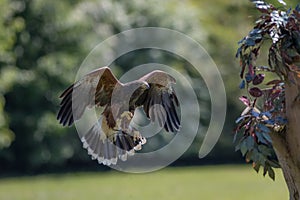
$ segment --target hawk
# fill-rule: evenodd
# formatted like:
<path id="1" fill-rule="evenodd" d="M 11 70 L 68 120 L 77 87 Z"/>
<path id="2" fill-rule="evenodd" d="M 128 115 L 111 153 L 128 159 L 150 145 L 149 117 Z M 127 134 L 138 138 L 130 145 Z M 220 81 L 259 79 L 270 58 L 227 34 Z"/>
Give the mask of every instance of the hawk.
<path id="1" fill-rule="evenodd" d="M 135 151 L 140 150 L 142 145 L 146 143 L 146 139 L 130 123 L 135 113 L 135 109 L 141 107 L 145 114 L 152 122 L 156 122 L 168 132 L 178 133 L 180 126 L 180 121 L 177 112 L 179 105 L 178 99 L 172 85 L 176 83 L 175 78 L 165 72 L 158 70 L 153 71 L 145 75 L 137 80 L 126 83 L 121 83 L 114 75 L 109 67 L 101 67 L 87 74 L 70 86 L 60 95 L 61 101 L 57 119 L 63 126 L 71 126 L 75 121 L 80 119 L 87 108 L 102 107 L 103 111 L 95 124 L 81 138 L 84 147 L 92 158 L 105 165 L 116 164 L 118 159 L 125 161 L 128 155 L 133 155 Z"/>

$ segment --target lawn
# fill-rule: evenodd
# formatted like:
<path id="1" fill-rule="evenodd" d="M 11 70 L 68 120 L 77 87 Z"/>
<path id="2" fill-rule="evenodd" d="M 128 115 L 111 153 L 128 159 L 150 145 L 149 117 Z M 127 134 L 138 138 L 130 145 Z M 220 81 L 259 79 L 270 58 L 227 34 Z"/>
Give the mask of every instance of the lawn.
<path id="1" fill-rule="evenodd" d="M 204 167 L 168 168 L 152 173 L 142 174 L 130 174 L 113 171 L 97 173 L 78 173 L 59 175 L 43 175 L 31 177 L 11 178 L 6 178 L 0 179 L 0 200 L 54 200 L 58 199 L 67 200 L 89 200 L 93 199 L 106 200 L 122 200 L 133 199 L 144 200 L 149 199 L 153 200 L 168 199 L 172 200 L 177 199 L 187 199 L 191 200 L 198 199 L 203 199 L 207 200 L 214 199 L 230 200 L 235 199 L 251 200 L 268 199 L 277 200 L 288 199 L 287 187 L 285 185 L 282 174 L 278 169 L 276 172 L 276 180 L 275 182 L 268 178 L 263 178 L 261 174 L 257 174 L 252 170 L 250 166 L 208 166 Z"/>

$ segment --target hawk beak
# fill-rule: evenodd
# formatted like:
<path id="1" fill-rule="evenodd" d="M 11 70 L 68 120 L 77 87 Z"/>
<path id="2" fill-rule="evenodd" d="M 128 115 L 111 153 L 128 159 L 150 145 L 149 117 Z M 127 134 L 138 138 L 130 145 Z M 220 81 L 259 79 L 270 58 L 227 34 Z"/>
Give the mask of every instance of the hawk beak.
<path id="1" fill-rule="evenodd" d="M 149 89 L 150 87 L 150 85 L 146 82 L 144 82 L 144 85 L 146 89 Z"/>

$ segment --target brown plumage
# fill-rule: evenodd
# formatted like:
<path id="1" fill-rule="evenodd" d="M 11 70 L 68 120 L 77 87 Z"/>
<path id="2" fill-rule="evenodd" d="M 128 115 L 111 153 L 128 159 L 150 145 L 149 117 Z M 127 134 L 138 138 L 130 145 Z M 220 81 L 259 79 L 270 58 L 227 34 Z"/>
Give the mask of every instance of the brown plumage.
<path id="1" fill-rule="evenodd" d="M 82 116 L 86 108 L 92 108 L 93 106 L 104 107 L 104 110 L 100 116 L 98 122 L 88 130 L 86 134 L 81 139 L 84 147 L 93 158 L 106 165 L 115 164 L 119 158 L 126 161 L 128 155 L 133 154 L 135 150 L 140 150 L 142 145 L 146 143 L 146 139 L 142 137 L 138 130 L 134 129 L 130 124 L 134 114 L 135 109 L 142 106 L 146 115 L 152 122 L 157 121 L 160 126 L 165 128 L 167 132 L 178 132 L 181 124 L 176 110 L 179 105 L 178 99 L 172 86 L 176 81 L 173 77 L 163 71 L 157 70 L 153 71 L 134 81 L 126 83 L 122 83 L 116 78 L 108 67 L 102 67 L 91 72 L 70 86 L 61 94 L 60 98 L 62 98 L 57 118 L 62 125 L 72 125 L 74 121 L 79 120 Z M 153 106 L 157 104 L 161 106 Z"/>

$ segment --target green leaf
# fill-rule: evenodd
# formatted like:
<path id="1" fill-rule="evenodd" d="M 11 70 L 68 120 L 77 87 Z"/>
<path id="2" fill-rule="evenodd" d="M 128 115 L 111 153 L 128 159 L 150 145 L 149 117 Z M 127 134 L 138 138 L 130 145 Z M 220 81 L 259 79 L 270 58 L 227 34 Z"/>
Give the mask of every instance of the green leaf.
<path id="1" fill-rule="evenodd" d="M 251 150 L 247 152 L 246 155 L 246 161 L 249 162 L 253 159 L 252 158 L 253 151 Z"/>
<path id="2" fill-rule="evenodd" d="M 253 162 L 253 169 L 258 173 L 261 165 L 258 163 Z"/>
<path id="3" fill-rule="evenodd" d="M 266 126 L 262 124 L 258 124 L 257 126 L 261 131 L 265 133 L 269 133 L 270 131 L 270 129 Z"/>
<path id="4" fill-rule="evenodd" d="M 254 46 L 256 43 L 254 39 L 250 37 L 248 37 L 245 42 L 246 45 L 249 46 Z"/>
<path id="5" fill-rule="evenodd" d="M 252 159 L 255 163 L 256 162 L 259 160 L 259 153 L 257 149 L 256 148 L 252 150 Z"/>
<path id="6" fill-rule="evenodd" d="M 237 124 L 241 122 L 246 116 L 242 116 L 238 118 L 235 122 Z"/>
<path id="7" fill-rule="evenodd" d="M 245 80 L 242 80 L 242 81 L 239 86 L 240 89 L 244 89 L 245 87 Z"/>
<path id="8" fill-rule="evenodd" d="M 235 151 L 241 150 L 240 149 L 240 143 L 235 146 Z"/>
<path id="9" fill-rule="evenodd" d="M 258 157 L 257 162 L 258 162 L 262 165 L 264 166 L 266 162 L 266 158 L 262 153 L 258 153 Z"/>
<path id="10" fill-rule="evenodd" d="M 248 136 L 245 141 L 246 141 L 246 146 L 248 150 L 250 150 L 254 148 L 254 146 L 255 142 L 253 137 L 252 136 Z"/>
<path id="11" fill-rule="evenodd" d="M 264 166 L 263 176 L 265 177 L 266 174 L 268 170 L 268 166 Z"/>
<path id="12" fill-rule="evenodd" d="M 268 160 L 268 163 L 271 167 L 276 168 L 280 168 L 281 167 L 278 161 L 274 160 Z"/>
<path id="13" fill-rule="evenodd" d="M 264 138 L 271 144 L 272 144 L 272 140 L 269 134 L 264 132 L 261 133 Z"/>
<path id="14" fill-rule="evenodd" d="M 255 134 L 256 134 L 258 141 L 259 142 L 263 143 L 264 144 L 268 144 L 267 140 L 264 138 L 263 134 L 257 131 Z"/>
<path id="15" fill-rule="evenodd" d="M 246 142 L 246 140 L 243 140 L 240 146 L 240 150 L 243 156 L 245 156 L 245 155 L 248 150 Z"/>
<path id="16" fill-rule="evenodd" d="M 263 155 L 267 156 L 271 156 L 272 152 L 271 154 L 271 148 L 265 145 L 258 145 L 258 149 Z"/>
<path id="17" fill-rule="evenodd" d="M 275 181 L 275 174 L 274 170 L 270 167 L 268 169 L 268 173 L 269 177 Z"/>

